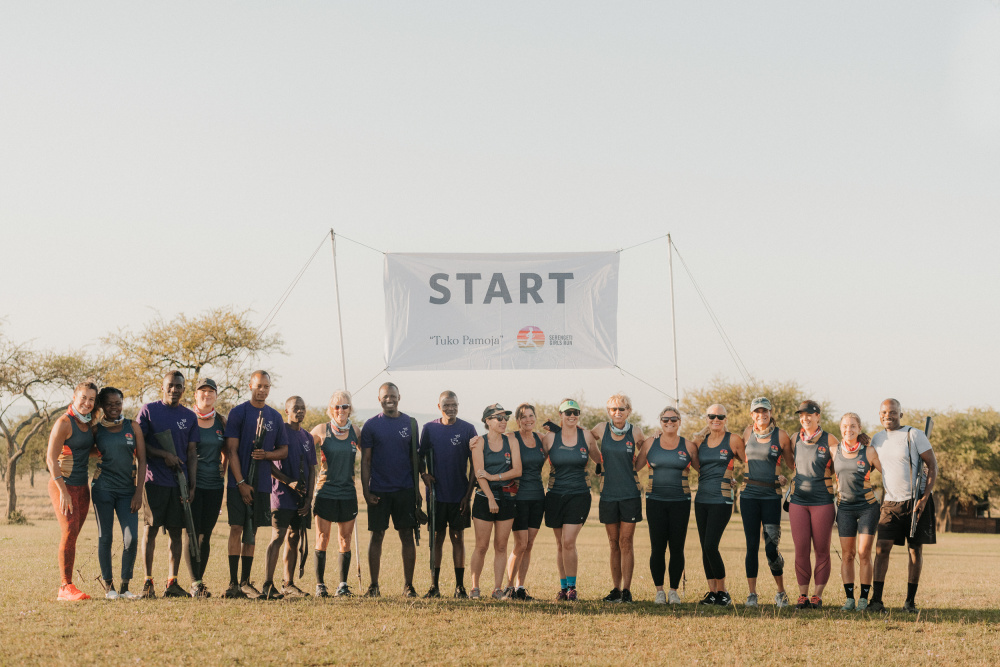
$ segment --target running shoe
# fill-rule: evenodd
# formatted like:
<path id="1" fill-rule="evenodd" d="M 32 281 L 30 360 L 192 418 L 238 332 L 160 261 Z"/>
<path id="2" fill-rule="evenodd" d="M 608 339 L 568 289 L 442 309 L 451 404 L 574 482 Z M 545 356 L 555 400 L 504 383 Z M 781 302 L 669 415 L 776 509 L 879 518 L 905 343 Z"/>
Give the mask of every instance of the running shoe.
<path id="1" fill-rule="evenodd" d="M 903 610 L 909 613 L 918 613 L 918 609 L 915 604 L 915 601 L 911 600 L 904 601 Z"/>
<path id="2" fill-rule="evenodd" d="M 440 591 L 438 586 L 434 585 L 428 591 L 423 597 L 426 598 L 440 598 L 441 596 Z"/>
<path id="3" fill-rule="evenodd" d="M 335 592 L 335 597 L 342 597 L 347 598 L 354 597 L 354 595 L 347 583 L 342 583 L 344 584 L 340 584 Z M 325 593 L 325 586 L 324 591 Z"/>
<path id="4" fill-rule="evenodd" d="M 225 592 L 224 592 L 222 597 L 226 599 L 247 599 L 247 594 L 242 590 L 241 586 L 233 582 Z"/>
<path id="5" fill-rule="evenodd" d="M 124 599 L 130 601 L 138 599 L 140 597 L 135 594 L 129 590 L 119 593 L 119 598 Z"/>
<path id="6" fill-rule="evenodd" d="M 525 588 L 520 588 L 518 592 L 518 599 L 525 601 L 532 601 L 535 599 L 529 594 L 528 594 Z"/>
<path id="7" fill-rule="evenodd" d="M 675 590 L 670 590 L 667 595 L 667 602 L 670 604 L 681 604 L 682 601 L 678 594 Z"/>
<path id="8" fill-rule="evenodd" d="M 620 602 L 622 599 L 622 592 L 617 588 L 613 588 L 609 594 L 603 598 L 603 602 Z"/>
<path id="9" fill-rule="evenodd" d="M 262 594 L 260 590 L 257 589 L 252 582 L 247 581 L 241 584 L 240 589 L 244 594 L 247 599 L 255 600 L 261 598 Z"/>
<path id="10" fill-rule="evenodd" d="M 574 587 L 567 590 L 566 597 L 567 601 L 578 601 L 578 594 L 577 589 Z"/>
<path id="11" fill-rule="evenodd" d="M 492 593 L 491 596 L 493 599 L 500 600 L 505 598 L 505 594 L 504 590 L 499 588 L 495 588 Z"/>
<path id="12" fill-rule="evenodd" d="M 278 590 L 272 582 L 269 581 L 264 584 L 261 596 L 264 600 L 281 600 L 284 596 Z"/>
<path id="13" fill-rule="evenodd" d="M 698 604 L 705 605 L 716 605 L 716 593 L 709 591 L 705 596 Z"/>
<path id="14" fill-rule="evenodd" d="M 745 607 L 758 607 L 758 595 L 755 593 L 749 593 L 745 603 Z"/>
<path id="15" fill-rule="evenodd" d="M 183 597 L 185 598 L 192 596 L 178 584 L 176 579 L 171 579 L 164 592 L 164 597 Z"/>
<path id="16" fill-rule="evenodd" d="M 856 610 L 859 611 L 864 611 L 868 609 L 869 603 L 867 598 L 860 598 L 857 603 Z"/>
<path id="17" fill-rule="evenodd" d="M 458 599 L 468 599 L 468 595 L 464 586 L 460 585 L 456 585 L 455 592 L 454 590 L 453 598 Z"/>
<path id="18" fill-rule="evenodd" d="M 380 597 L 380 591 L 378 583 L 371 583 L 364 596 L 368 598 L 376 598 Z"/>
<path id="19" fill-rule="evenodd" d="M 197 599 L 206 599 L 212 596 L 208 590 L 206 585 L 202 582 L 195 586 L 191 596 Z"/>
<path id="20" fill-rule="evenodd" d="M 621 603 L 633 603 L 633 597 L 629 589 L 623 589 L 622 592 Z"/>
<path id="21" fill-rule="evenodd" d="M 475 587 L 470 591 L 469 595 L 469 599 L 478 599 L 481 597 L 481 593 L 479 587 Z"/>
<path id="22" fill-rule="evenodd" d="M 503 599 L 515 599 L 515 589 L 513 586 L 509 586 L 503 589 Z"/>
<path id="23" fill-rule="evenodd" d="M 854 611 L 856 608 L 856 604 L 854 598 L 847 598 L 844 604 L 841 608 L 842 611 Z"/>
<path id="24" fill-rule="evenodd" d="M 809 599 L 805 594 L 799 596 L 796 605 L 796 609 L 803 610 L 810 609 L 811 607 Z"/>
<path id="25" fill-rule="evenodd" d="M 869 602 L 867 606 L 867 610 L 871 612 L 877 612 L 884 613 L 888 611 L 881 600 L 874 600 Z"/>
<path id="26" fill-rule="evenodd" d="M 120 597 L 119 593 L 112 587 L 106 591 L 105 598 L 108 600 L 115 600 Z"/>
<path id="27" fill-rule="evenodd" d="M 71 582 L 60 587 L 57 599 L 59 601 L 78 601 L 91 599 L 89 595 L 79 590 Z"/>
<path id="28" fill-rule="evenodd" d="M 405 585 L 403 591 L 403 596 L 407 598 L 417 598 L 417 593 L 412 585 Z"/>
<path id="29" fill-rule="evenodd" d="M 818 595 L 813 595 L 810 599 L 810 608 L 815 609 L 822 609 L 822 600 Z"/>
<path id="30" fill-rule="evenodd" d="M 790 606 L 790 601 L 788 597 L 786 592 L 782 591 L 775 595 L 775 604 L 777 608 L 785 608 Z"/>
<path id="31" fill-rule="evenodd" d="M 720 591 L 722 592 L 717 592 L 715 604 L 722 607 L 728 607 L 732 605 L 732 601 L 730 595 L 724 591 Z"/>
<path id="32" fill-rule="evenodd" d="M 286 598 L 298 599 L 310 596 L 293 583 L 283 583 L 281 592 Z"/>
<path id="33" fill-rule="evenodd" d="M 325 584 L 319 583 L 316 585 L 315 596 L 319 598 L 326 598 L 330 597 L 328 590 Z"/>
<path id="34" fill-rule="evenodd" d="M 156 597 L 155 589 L 153 579 L 146 579 L 139 597 L 146 599 L 155 599 Z"/>
<path id="35" fill-rule="evenodd" d="M 656 595 L 654 600 L 654 604 L 663 605 L 667 604 L 667 595 L 665 591 L 660 590 L 656 592 Z"/>
<path id="36" fill-rule="evenodd" d="M 558 601 L 566 601 L 567 599 L 567 589 L 560 589 L 560 590 L 557 594 L 555 600 Z"/>

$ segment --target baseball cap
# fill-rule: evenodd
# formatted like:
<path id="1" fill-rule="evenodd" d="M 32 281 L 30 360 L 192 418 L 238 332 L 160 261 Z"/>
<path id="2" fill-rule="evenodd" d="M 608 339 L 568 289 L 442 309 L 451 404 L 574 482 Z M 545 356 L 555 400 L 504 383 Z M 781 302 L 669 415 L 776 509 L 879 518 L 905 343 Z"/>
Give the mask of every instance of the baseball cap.
<path id="1" fill-rule="evenodd" d="M 768 398 L 764 397 L 756 397 L 752 402 L 750 408 L 751 412 L 752 412 L 759 408 L 764 408 L 771 412 L 772 408 L 771 403 Z"/>
<path id="2" fill-rule="evenodd" d="M 808 414 L 821 414 L 821 409 L 818 403 L 812 400 L 807 400 L 802 402 L 796 412 L 797 415 L 803 413 Z"/>
<path id="3" fill-rule="evenodd" d="M 205 387 L 209 387 L 218 393 L 218 389 L 215 380 L 208 378 L 204 378 L 206 379 L 201 380 L 195 390 Z"/>
<path id="4" fill-rule="evenodd" d="M 482 419 L 484 423 L 490 418 L 498 414 L 504 414 L 510 417 L 511 411 L 504 409 L 498 402 L 485 408 L 483 412 Z"/>
<path id="5" fill-rule="evenodd" d="M 567 410 L 572 409 L 579 410 L 581 409 L 579 405 L 575 400 L 570 399 L 562 402 L 559 407 L 559 412 L 561 413 Z"/>

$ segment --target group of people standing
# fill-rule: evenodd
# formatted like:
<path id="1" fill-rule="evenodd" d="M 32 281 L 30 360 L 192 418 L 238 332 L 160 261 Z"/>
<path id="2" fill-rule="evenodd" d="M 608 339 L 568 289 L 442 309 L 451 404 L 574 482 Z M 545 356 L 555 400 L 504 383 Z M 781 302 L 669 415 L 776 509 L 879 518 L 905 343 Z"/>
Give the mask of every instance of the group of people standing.
<path id="1" fill-rule="evenodd" d="M 747 548 L 745 566 L 749 592 L 745 606 L 757 607 L 760 539 L 776 587 L 775 606 L 789 607 L 780 548 L 784 477 L 779 474 L 781 462 L 795 472 L 784 498 L 794 543 L 798 609 L 819 608 L 831 570 L 830 537 L 836 520 L 843 553 L 844 609 L 883 610 L 882 592 L 891 546 L 909 543 L 907 610 L 913 611 L 922 562 L 921 546 L 935 543 L 932 491 L 937 471 L 935 456 L 923 432 L 900 425 L 900 402 L 889 398 L 879 407 L 883 430 L 869 440 L 854 412 L 841 417 L 841 440 L 820 428 L 820 405 L 805 400 L 797 411 L 802 428 L 792 436 L 776 426 L 768 398 L 751 402 L 751 423 L 741 435 L 729 431 L 726 407 L 710 405 L 703 430 L 691 440 L 680 436 L 682 415 L 671 406 L 659 414 L 659 430 L 647 436 L 629 420 L 633 406 L 623 393 L 607 399 L 608 419 L 590 430 L 580 427 L 581 406 L 570 398 L 559 403 L 559 421 L 538 425 L 534 406 L 524 402 L 512 412 L 495 403 L 482 411 L 483 434 L 458 416 L 458 397 L 449 390 L 439 395 L 440 418 L 423 425 L 399 411 L 400 391 L 392 382 L 378 388 L 382 412 L 355 429 L 351 394 L 337 390 L 328 406 L 329 421 L 304 431 L 305 403 L 298 395 L 286 400 L 284 417 L 266 404 L 271 385 L 266 371 L 252 373 L 249 400 L 234 407 L 225 419 L 215 412 L 218 386 L 207 378 L 194 390 L 194 411 L 180 404 L 186 385 L 181 372 L 164 377 L 160 400 L 143 405 L 135 421 L 123 419 L 123 392 L 81 382 L 67 411 L 53 426 L 48 445 L 49 491 L 61 527 L 59 600 L 88 599 L 72 582 L 75 543 L 93 500 L 99 528 L 98 555 L 107 598 L 157 597 L 152 575 L 157 532 L 163 527 L 168 537 L 167 597 L 211 597 L 203 577 L 210 554 L 210 538 L 226 498 L 230 583 L 223 597 L 272 599 L 307 596 L 295 583 L 296 564 L 301 578 L 308 550 L 306 530 L 315 522 L 315 596 L 330 597 L 325 578 L 327 550 L 336 523 L 338 584 L 331 595 L 347 598 L 358 505 L 354 471 L 360 449 L 360 487 L 368 510 L 370 583 L 364 596 L 379 597 L 382 545 L 390 521 L 401 542 L 405 597 L 415 597 L 416 530 L 429 521 L 433 540 L 432 582 L 424 598 L 442 597 L 440 575 L 445 538 L 451 540 L 456 598 L 532 599 L 525 586 L 534 543 L 543 523 L 553 530 L 560 583 L 556 600 L 577 600 L 578 537 L 591 511 L 592 496 L 588 465 L 595 464 L 600 482 L 598 515 L 607 532 L 612 589 L 603 601 L 632 603 L 635 530 L 643 518 L 643 494 L 651 547 L 649 565 L 659 605 L 682 603 L 678 590 L 685 571 L 685 543 L 693 504 L 708 591 L 699 605 L 731 606 L 719 544 L 731 517 L 736 495 L 736 463 L 745 473 L 739 501 Z M 256 529 L 271 525 L 262 590 L 251 581 Z M 120 584 L 114 585 L 111 549 L 116 515 L 123 538 Z M 138 596 L 129 589 L 141 534 L 145 580 Z M 465 529 L 474 531 L 469 590 L 465 589 Z M 190 592 L 176 582 L 182 553 L 192 578 Z M 884 499 L 877 501 L 869 478 L 873 468 L 883 474 Z M 493 542 L 493 586 L 483 586 L 482 573 Z M 87 482 L 89 457 L 100 457 L 91 486 Z M 644 494 L 637 475 L 648 464 L 651 474 Z M 860 567 L 860 600 L 855 601 L 855 559 Z M 280 587 L 273 579 L 284 546 Z M 690 470 L 698 471 L 697 489 L 692 500 Z M 920 517 L 911 536 L 912 513 Z"/>

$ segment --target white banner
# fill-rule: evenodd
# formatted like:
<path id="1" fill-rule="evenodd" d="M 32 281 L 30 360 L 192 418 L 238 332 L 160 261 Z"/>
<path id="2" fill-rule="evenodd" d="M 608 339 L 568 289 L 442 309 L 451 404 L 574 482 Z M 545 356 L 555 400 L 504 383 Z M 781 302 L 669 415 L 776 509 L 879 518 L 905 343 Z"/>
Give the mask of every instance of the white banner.
<path id="1" fill-rule="evenodd" d="M 386 296 L 386 362 L 388 370 L 610 368 L 617 364 L 618 251 L 585 253 L 457 254 L 386 254 L 384 279 Z"/>

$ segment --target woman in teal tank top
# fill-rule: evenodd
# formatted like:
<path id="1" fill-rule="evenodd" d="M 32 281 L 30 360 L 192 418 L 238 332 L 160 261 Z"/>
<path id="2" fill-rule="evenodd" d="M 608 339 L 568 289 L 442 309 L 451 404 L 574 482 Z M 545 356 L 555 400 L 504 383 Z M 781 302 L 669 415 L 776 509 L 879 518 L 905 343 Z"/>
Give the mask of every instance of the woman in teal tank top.
<path id="1" fill-rule="evenodd" d="M 127 598 L 132 599 L 139 597 L 129 590 L 138 545 L 138 511 L 142 507 L 143 485 L 135 480 L 145 480 L 146 464 L 144 439 L 141 430 L 122 417 L 123 405 L 123 392 L 113 387 L 104 387 L 98 395 L 97 404 L 100 409 L 101 419 L 95 430 L 96 447 L 100 456 L 92 485 L 92 498 L 98 521 L 98 559 L 107 599 Z M 116 590 L 113 583 L 111 555 L 115 514 L 117 516 L 123 539 L 120 588 Z"/>
<path id="2" fill-rule="evenodd" d="M 627 422 L 632 410 L 630 399 L 624 394 L 615 394 L 608 399 L 606 407 L 610 420 L 599 424 L 592 429 L 591 433 L 597 446 L 603 468 L 603 480 L 599 505 L 599 520 L 605 526 L 610 546 L 610 565 L 613 587 L 610 593 L 604 598 L 605 602 L 632 602 L 631 584 L 634 567 L 634 536 L 637 524 L 642 518 L 642 504 L 635 464 L 639 448 L 644 438 L 640 427 Z"/>
<path id="3" fill-rule="evenodd" d="M 514 544 L 507 566 L 509 586 L 513 587 L 512 596 L 520 600 L 532 600 L 525 588 L 526 575 L 530 563 L 532 548 L 544 515 L 544 487 L 541 474 L 547 455 L 542 438 L 535 432 L 536 416 L 534 405 L 522 403 L 513 411 L 518 430 L 508 435 L 517 441 L 521 457 L 522 472 L 515 501 L 515 514 L 512 530 Z"/>
<path id="4" fill-rule="evenodd" d="M 473 524 L 476 542 L 470 563 L 472 585 L 471 598 L 479 597 L 479 582 L 492 534 L 494 547 L 494 586 L 492 597 L 498 599 L 504 597 L 503 582 L 507 560 L 507 546 L 513 523 L 515 511 L 516 480 L 520 478 L 522 471 L 519 447 L 511 447 L 510 438 L 504 433 L 511 413 L 498 404 L 492 404 L 483 411 L 482 421 L 487 428 L 486 436 L 476 436 L 470 443 L 472 461 L 478 484 L 472 510 Z"/>
<path id="5" fill-rule="evenodd" d="M 561 425 L 559 429 L 546 435 L 543 442 L 548 455 L 552 473 L 550 478 L 553 483 L 545 498 L 545 524 L 555 532 L 557 551 L 557 563 L 560 579 L 560 590 L 556 597 L 557 601 L 575 601 L 577 597 L 576 583 L 578 564 L 576 541 L 591 508 L 592 498 L 587 479 L 587 464 L 589 459 L 599 464 L 600 456 L 590 431 L 580 428 L 580 406 L 574 399 L 564 399 L 559 406 Z"/>
<path id="6" fill-rule="evenodd" d="M 90 600 L 90 596 L 76 588 L 72 582 L 77 538 L 86 518 L 90 502 L 89 488 L 87 483 L 89 456 L 94 444 L 92 420 L 98 389 L 93 382 L 86 381 L 79 384 L 74 391 L 72 402 L 65 413 L 57 419 L 50 432 L 47 448 L 46 460 L 49 473 L 48 491 L 61 529 L 61 537 L 58 550 L 58 559 L 61 578 L 58 599 L 64 601 Z"/>

